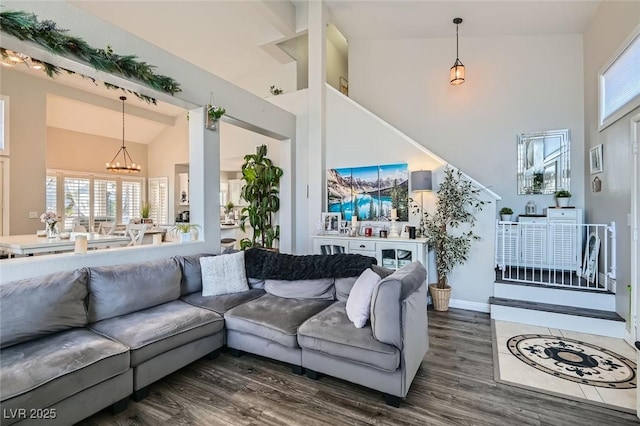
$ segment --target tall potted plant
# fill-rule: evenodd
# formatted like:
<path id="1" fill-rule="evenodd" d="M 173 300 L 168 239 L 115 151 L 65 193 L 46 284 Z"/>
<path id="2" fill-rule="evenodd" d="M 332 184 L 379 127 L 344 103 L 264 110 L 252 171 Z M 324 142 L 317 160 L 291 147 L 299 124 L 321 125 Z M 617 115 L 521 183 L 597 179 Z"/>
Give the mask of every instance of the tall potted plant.
<path id="1" fill-rule="evenodd" d="M 469 181 L 463 178 L 461 171 L 455 171 L 451 168 L 446 168 L 445 177 L 438 190 L 436 208 L 433 213 L 423 212 L 425 225 L 425 236 L 429 245 L 435 249 L 438 283 L 428 285 L 436 311 L 448 311 L 451 288 L 448 282 L 448 276 L 456 265 L 466 263 L 472 241 L 480 238 L 472 230 L 476 220 L 475 213 L 481 210 L 485 202 L 479 199 L 480 190 Z M 466 225 L 470 230 L 454 233 L 449 233 L 453 229 L 458 228 L 462 225 Z"/>
<path id="2" fill-rule="evenodd" d="M 274 215 L 280 208 L 279 189 L 279 183 L 284 170 L 273 164 L 272 160 L 267 157 L 267 145 L 262 145 L 256 148 L 256 154 L 249 154 L 244 157 L 245 162 L 242 166 L 242 178 L 245 183 L 241 190 L 242 198 L 249 204 L 241 210 L 240 227 L 244 233 L 247 220 L 254 231 L 251 239 L 247 238 L 240 240 L 241 249 L 255 246 L 270 249 L 274 249 L 274 242 L 279 239 L 280 230 L 279 225 L 274 225 Z"/>

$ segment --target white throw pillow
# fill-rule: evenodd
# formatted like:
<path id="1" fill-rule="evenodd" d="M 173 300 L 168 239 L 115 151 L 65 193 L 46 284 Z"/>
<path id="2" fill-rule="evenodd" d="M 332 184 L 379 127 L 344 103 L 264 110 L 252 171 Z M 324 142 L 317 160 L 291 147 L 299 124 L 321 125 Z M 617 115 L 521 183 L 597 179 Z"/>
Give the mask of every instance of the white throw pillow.
<path id="1" fill-rule="evenodd" d="M 249 289 L 245 271 L 244 250 L 236 253 L 214 256 L 201 257 L 200 260 L 202 279 L 202 296 L 211 296 L 248 291 Z"/>
<path id="2" fill-rule="evenodd" d="M 370 316 L 370 308 L 372 295 L 375 287 L 381 280 L 381 277 L 370 269 L 366 269 L 357 279 L 352 288 L 346 303 L 346 310 L 349 320 L 353 322 L 356 328 L 363 328 Z"/>

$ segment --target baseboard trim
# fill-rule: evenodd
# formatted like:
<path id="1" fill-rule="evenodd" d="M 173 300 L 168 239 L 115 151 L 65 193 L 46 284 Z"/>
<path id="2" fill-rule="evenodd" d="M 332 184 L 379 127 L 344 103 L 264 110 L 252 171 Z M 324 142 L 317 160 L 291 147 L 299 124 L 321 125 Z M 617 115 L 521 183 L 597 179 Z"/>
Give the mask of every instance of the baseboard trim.
<path id="1" fill-rule="evenodd" d="M 456 308 L 468 310 L 481 312 L 490 313 L 490 305 L 487 303 L 474 302 L 454 299 L 450 299 L 449 307 Z"/>

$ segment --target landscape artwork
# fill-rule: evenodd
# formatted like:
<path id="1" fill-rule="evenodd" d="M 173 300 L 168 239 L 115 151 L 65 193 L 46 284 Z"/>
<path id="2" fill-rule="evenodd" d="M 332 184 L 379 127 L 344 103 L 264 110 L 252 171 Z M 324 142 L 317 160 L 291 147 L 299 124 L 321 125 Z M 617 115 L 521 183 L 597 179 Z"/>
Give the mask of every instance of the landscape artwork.
<path id="1" fill-rule="evenodd" d="M 350 220 L 355 216 L 361 221 L 373 221 L 390 220 L 392 207 L 397 209 L 398 221 L 408 221 L 408 181 L 409 173 L 407 163 L 350 168 L 330 169 L 327 172 L 328 212 L 340 213 L 343 220 Z"/>

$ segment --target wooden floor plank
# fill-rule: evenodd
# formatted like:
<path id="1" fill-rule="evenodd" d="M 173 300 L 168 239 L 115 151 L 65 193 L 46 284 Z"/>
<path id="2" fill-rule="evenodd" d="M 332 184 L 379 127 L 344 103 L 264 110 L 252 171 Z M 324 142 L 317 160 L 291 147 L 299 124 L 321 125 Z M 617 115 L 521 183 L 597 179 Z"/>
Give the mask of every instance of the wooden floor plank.
<path id="1" fill-rule="evenodd" d="M 463 425 L 578 425 L 583 426 L 620 425 L 639 425 L 638 419 L 633 415 L 494 382 L 489 314 L 455 309 L 445 312 L 429 312 L 430 350 L 416 376 L 408 396 L 399 409 L 385 405 L 381 393 L 328 376 L 316 381 L 292 374 L 288 365 L 268 359 L 247 355 L 237 359 L 223 353 L 217 360 L 200 360 L 153 384 L 150 396 L 138 403 L 131 403 L 127 410 L 115 416 L 103 411 L 80 423 L 89 426 L 118 425 L 136 426 L 157 425 L 242 425 L 251 426 L 274 425 L 419 425 L 440 426 Z"/>

